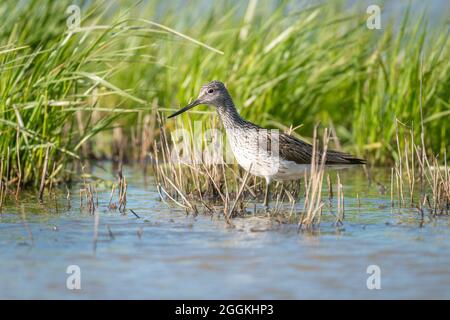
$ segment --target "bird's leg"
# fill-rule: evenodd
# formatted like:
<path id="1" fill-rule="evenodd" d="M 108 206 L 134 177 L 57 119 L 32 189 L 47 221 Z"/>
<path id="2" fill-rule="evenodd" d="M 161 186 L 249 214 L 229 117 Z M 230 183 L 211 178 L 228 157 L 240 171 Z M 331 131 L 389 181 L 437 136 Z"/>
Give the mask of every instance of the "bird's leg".
<path id="1" fill-rule="evenodd" d="M 264 201 L 264 205 L 267 211 L 268 208 L 269 210 L 269 197 L 270 189 L 269 191 L 270 184 L 270 180 L 268 179 L 266 179 L 266 185 Z"/>

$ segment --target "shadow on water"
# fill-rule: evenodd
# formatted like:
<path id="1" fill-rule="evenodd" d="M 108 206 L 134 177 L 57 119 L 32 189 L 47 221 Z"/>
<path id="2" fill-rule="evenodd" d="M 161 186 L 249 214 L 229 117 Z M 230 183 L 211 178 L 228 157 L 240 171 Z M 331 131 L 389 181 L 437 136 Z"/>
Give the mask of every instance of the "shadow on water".
<path id="1" fill-rule="evenodd" d="M 125 214 L 108 210 L 110 191 L 109 187 L 99 188 L 98 233 L 95 254 L 93 250 L 95 217 L 79 208 L 79 186 L 73 186 L 70 210 L 63 190 L 55 198 L 47 197 L 43 205 L 39 203 L 35 194 L 23 194 L 19 203 L 8 202 L 0 216 L 0 298 L 65 298 L 69 299 L 90 298 L 287 298 L 450 298 L 450 264 L 449 221 L 444 217 L 429 221 L 421 228 L 418 212 L 412 209 L 392 210 L 388 192 L 384 194 L 376 183 L 369 186 L 362 170 L 339 172 L 344 185 L 346 206 L 344 225 L 338 228 L 325 218 L 316 232 L 297 232 L 297 225 L 276 223 L 261 216 L 234 219 L 236 228 L 228 229 L 223 219 L 200 215 L 193 217 L 178 208 L 169 208 L 161 202 L 151 176 L 144 181 L 141 170 L 128 167 L 123 169 L 128 181 L 127 208 L 132 209 L 140 218 L 129 211 Z M 80 266 L 81 275 L 81 290 L 66 289 L 67 269 L 70 265 Z M 381 273 L 381 289 L 368 290 L 367 284 L 369 265 L 379 266 Z M 387 175 L 377 170 L 377 179 L 389 186 Z M 95 174 L 111 179 L 102 169 L 97 168 Z"/>

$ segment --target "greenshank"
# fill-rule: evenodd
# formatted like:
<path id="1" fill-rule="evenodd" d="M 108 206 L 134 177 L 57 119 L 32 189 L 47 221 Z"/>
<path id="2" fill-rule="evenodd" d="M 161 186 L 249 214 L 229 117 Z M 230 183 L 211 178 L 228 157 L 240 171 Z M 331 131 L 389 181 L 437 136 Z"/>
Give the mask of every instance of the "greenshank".
<path id="1" fill-rule="evenodd" d="M 242 118 L 238 112 L 228 91 L 223 83 L 219 81 L 212 81 L 202 87 L 198 98 L 180 110 L 169 116 L 171 118 L 181 114 L 198 105 L 210 105 L 215 107 L 226 131 L 227 137 L 233 153 L 237 161 L 242 168 L 252 174 L 266 179 L 266 187 L 264 199 L 264 205 L 268 208 L 269 194 L 269 185 L 272 180 L 298 180 L 310 166 L 313 155 L 313 146 L 291 135 L 271 131 L 260 127 Z M 342 167 L 365 164 L 365 160 L 338 151 L 328 150 L 326 154 L 326 166 Z"/>

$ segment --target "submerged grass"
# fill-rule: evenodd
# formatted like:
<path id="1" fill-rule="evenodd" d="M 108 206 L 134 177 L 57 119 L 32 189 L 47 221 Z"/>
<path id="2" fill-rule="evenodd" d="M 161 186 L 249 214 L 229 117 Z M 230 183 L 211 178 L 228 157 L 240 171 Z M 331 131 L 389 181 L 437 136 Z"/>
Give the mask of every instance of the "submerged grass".
<path id="1" fill-rule="evenodd" d="M 442 215 L 443 214 L 448 215 L 450 212 L 450 170 L 447 164 L 447 151 L 444 149 L 444 154 L 440 156 L 427 153 L 427 149 L 425 143 L 427 134 L 425 130 L 423 115 L 423 58 L 421 56 L 419 74 L 419 93 L 420 137 L 420 143 L 415 143 L 415 130 L 414 125 L 408 126 L 402 123 L 395 117 L 396 131 L 397 159 L 391 175 L 391 202 L 394 207 L 394 185 L 397 189 L 397 203 L 399 207 L 404 207 L 409 196 L 409 205 L 418 208 L 423 221 L 425 208 L 428 209 L 430 216 Z M 400 133 L 399 126 L 401 125 L 403 129 Z M 394 184 L 394 176 L 397 183 Z"/>
<path id="2" fill-rule="evenodd" d="M 391 180 L 391 200 L 392 206 L 402 207 L 409 206 L 417 208 L 423 217 L 426 209 L 430 216 L 443 215 L 450 215 L 450 170 L 446 159 L 448 155 L 445 154 L 440 157 L 436 155 L 427 155 L 423 146 L 423 142 L 416 144 L 414 140 L 414 128 L 408 127 L 400 123 L 402 130 L 398 128 L 396 134 L 397 138 L 398 158 L 392 171 Z"/>
<path id="3" fill-rule="evenodd" d="M 304 171 L 304 179 L 276 184 L 272 187 L 270 211 L 262 207 L 262 197 L 264 193 L 265 180 L 251 175 L 240 168 L 235 161 L 231 163 L 218 162 L 214 155 L 218 154 L 222 157 L 220 149 L 224 148 L 224 136 L 194 133 L 191 128 L 184 127 L 184 122 L 178 120 L 174 131 L 170 131 L 170 127 L 160 115 L 157 123 L 161 131 L 160 140 L 155 141 L 152 153 L 152 164 L 160 199 L 168 205 L 184 208 L 187 214 L 204 214 L 223 218 L 229 226 L 234 227 L 234 218 L 243 217 L 262 216 L 279 223 L 298 224 L 299 229 L 310 231 L 316 230 L 320 225 L 324 216 L 326 222 L 331 222 L 338 228 L 344 224 L 346 199 L 344 193 L 344 185 L 338 172 L 334 184 L 325 169 L 326 152 L 330 143 L 331 133 L 328 129 L 324 130 L 322 144 L 317 137 L 317 128 L 314 132 L 312 161 L 310 169 Z M 402 130 L 397 127 L 398 160 L 392 168 L 390 191 L 393 210 L 408 208 L 419 213 L 420 224 L 431 221 L 435 216 L 450 215 L 450 170 L 446 161 L 440 162 L 437 156 L 429 156 L 423 151 L 427 149 L 414 141 L 414 132 L 409 128 Z M 217 122 L 212 119 L 205 126 L 209 129 L 216 129 Z M 180 144 L 178 130 L 189 133 Z M 386 187 L 377 182 L 381 194 L 386 193 Z M 357 207 L 361 208 L 361 199 L 357 192 Z M 369 185 L 372 178 L 368 170 L 367 175 Z M 210 145 L 218 146 L 211 151 L 207 149 Z M 199 154 L 198 145 L 203 150 Z M 226 155 L 219 160 L 227 159 Z"/>

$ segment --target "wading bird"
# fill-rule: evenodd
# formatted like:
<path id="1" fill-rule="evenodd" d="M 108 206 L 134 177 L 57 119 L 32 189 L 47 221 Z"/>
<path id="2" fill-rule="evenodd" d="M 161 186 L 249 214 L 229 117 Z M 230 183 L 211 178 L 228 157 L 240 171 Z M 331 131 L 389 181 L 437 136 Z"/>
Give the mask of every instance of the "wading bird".
<path id="1" fill-rule="evenodd" d="M 198 105 L 211 105 L 215 107 L 226 131 L 228 140 L 234 155 L 239 165 L 252 174 L 266 179 L 266 186 L 264 204 L 268 208 L 269 194 L 269 185 L 272 180 L 298 180 L 310 166 L 313 156 L 313 146 L 290 135 L 283 133 L 274 134 L 242 118 L 239 114 L 228 91 L 223 83 L 218 81 L 212 81 L 202 87 L 198 98 L 180 110 L 169 116 L 170 119 Z M 337 167 L 365 164 L 365 160 L 341 152 L 329 150 L 325 153 L 326 159 L 325 165 Z M 318 154 L 322 155 L 319 149 Z"/>

